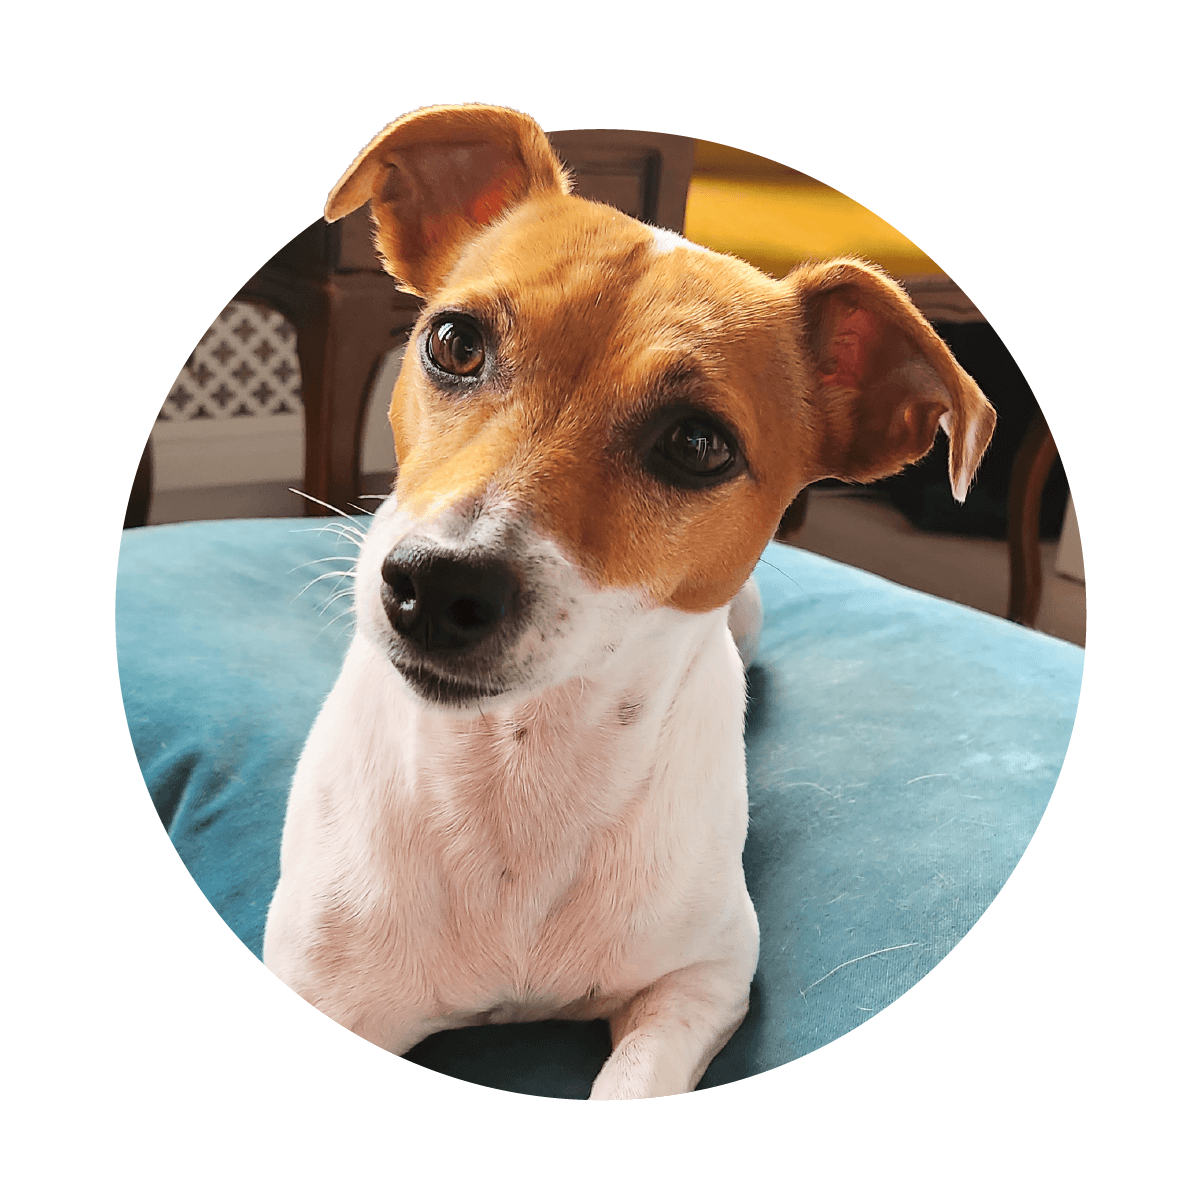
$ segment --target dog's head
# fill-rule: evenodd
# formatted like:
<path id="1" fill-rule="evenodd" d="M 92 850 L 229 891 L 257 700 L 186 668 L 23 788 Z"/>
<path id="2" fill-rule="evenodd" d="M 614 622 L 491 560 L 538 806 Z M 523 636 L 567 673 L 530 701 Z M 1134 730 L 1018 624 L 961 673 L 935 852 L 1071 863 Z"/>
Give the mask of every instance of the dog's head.
<path id="1" fill-rule="evenodd" d="M 847 258 L 798 268 L 782 281 L 570 193 L 570 182 L 540 128 L 523 114 L 502 108 L 467 106 L 423 109 L 390 125 L 362 152 L 331 193 L 325 215 L 331 222 L 370 202 L 382 261 L 400 285 L 426 301 L 406 353 L 389 411 L 399 467 L 394 500 L 378 516 L 360 567 L 359 621 L 422 696 L 449 704 L 547 686 L 603 660 L 638 615 L 704 614 L 727 605 L 747 578 L 789 502 L 806 484 L 825 477 L 864 482 L 891 474 L 929 451 L 940 423 L 949 435 L 951 486 L 962 501 L 995 424 L 994 410 L 899 287 L 867 263 Z"/>

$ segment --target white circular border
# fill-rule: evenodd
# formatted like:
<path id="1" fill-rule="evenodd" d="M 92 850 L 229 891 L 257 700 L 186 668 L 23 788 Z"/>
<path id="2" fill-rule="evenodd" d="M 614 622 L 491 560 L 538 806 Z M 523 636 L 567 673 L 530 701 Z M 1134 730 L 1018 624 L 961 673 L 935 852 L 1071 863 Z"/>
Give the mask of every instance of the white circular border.
<path id="1" fill-rule="evenodd" d="M 124 1196 L 363 1196 L 417 1191 L 717 1196 L 767 1184 L 901 1193 L 955 1187 L 960 1195 L 1163 1194 L 1180 1164 L 1185 1130 L 1169 1074 L 1195 1038 L 1175 1025 L 1188 996 L 1178 940 L 1196 824 L 1182 757 L 1192 731 L 1178 702 L 1190 612 L 1180 544 L 1165 519 L 1182 466 L 1163 471 L 1162 442 L 1187 455 L 1197 421 L 1172 368 L 1188 344 L 1181 283 L 1188 266 L 1173 230 L 1188 228 L 1172 167 L 1185 117 L 1168 102 L 1179 38 L 1159 14 L 1135 28 L 1080 28 L 1073 13 L 1022 3 L 968 15 L 956 5 L 813 12 L 667 10 L 624 4 L 574 14 L 554 6 L 282 8 L 221 3 L 178 11 L 128 4 L 24 19 L 25 73 L 10 79 L 7 226 L 21 288 L 10 282 L 10 435 L 18 464 L 8 483 L 26 556 L 4 591 L 10 660 L 6 894 L 12 1159 L 29 1196 L 86 1195 L 108 1180 Z M 635 127 L 694 135 L 756 151 L 810 172 L 878 212 L 941 263 L 996 325 L 1048 414 L 1071 477 L 1089 573 L 1089 652 L 1077 729 L 1047 816 L 1000 897 L 946 961 L 878 1017 L 802 1060 L 742 1083 L 662 1102 L 593 1107 L 481 1090 L 389 1058 L 317 1014 L 266 973 L 205 902 L 158 826 L 129 744 L 114 666 L 112 593 L 120 521 L 137 457 L 166 387 L 205 327 L 243 279 L 312 218 L 352 155 L 389 119 L 421 104 L 477 100 L 523 107 L 548 128 Z M 141 357 L 114 367 L 113 348 L 136 311 Z"/>

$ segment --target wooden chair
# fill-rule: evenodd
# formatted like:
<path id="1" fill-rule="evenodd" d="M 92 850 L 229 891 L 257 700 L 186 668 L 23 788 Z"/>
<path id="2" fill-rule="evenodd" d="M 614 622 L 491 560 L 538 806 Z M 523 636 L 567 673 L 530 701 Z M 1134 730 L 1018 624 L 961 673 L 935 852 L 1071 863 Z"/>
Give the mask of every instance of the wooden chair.
<path id="1" fill-rule="evenodd" d="M 1044 415 L 1038 410 L 1029 425 L 1014 461 L 1009 483 L 1007 536 L 1009 569 L 1009 594 L 1006 614 L 1007 619 L 1034 628 L 1040 608 L 1042 596 L 1042 573 L 1039 531 L 1041 502 L 1047 478 L 1057 456 L 1057 449 Z M 776 537 L 787 542 L 803 527 L 808 505 L 809 489 L 805 489 L 791 503 L 781 520 Z"/>
<path id="2" fill-rule="evenodd" d="M 1007 619 L 1029 627 L 1034 627 L 1041 603 L 1042 577 L 1039 531 L 1041 499 L 1048 474 L 1057 457 L 1057 449 L 1045 418 L 1039 409 L 1031 420 L 1016 455 L 1010 479 L 1008 499 L 1008 547 L 1010 580 Z"/>

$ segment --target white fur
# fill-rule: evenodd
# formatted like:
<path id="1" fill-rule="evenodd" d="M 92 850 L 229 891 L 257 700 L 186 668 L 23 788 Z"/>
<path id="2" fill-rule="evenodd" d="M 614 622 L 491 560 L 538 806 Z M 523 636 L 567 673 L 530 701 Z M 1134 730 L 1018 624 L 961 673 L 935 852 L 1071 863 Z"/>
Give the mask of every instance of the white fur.
<path id="1" fill-rule="evenodd" d="M 294 777 L 281 850 L 281 877 L 267 920 L 263 959 L 273 971 L 319 1009 L 383 1048 L 401 1054 L 434 1030 L 470 1024 L 560 1016 L 611 1019 L 616 1045 L 591 1091 L 594 1099 L 664 1095 L 689 1090 L 742 1019 L 758 955 L 758 928 L 740 864 L 747 823 L 742 668 L 724 610 L 694 615 L 649 605 L 634 592 L 592 588 L 563 554 L 496 497 L 469 515 L 448 510 L 421 535 L 456 549 L 505 543 L 543 598 L 541 616 L 499 669 L 513 689 L 471 708 L 452 710 L 418 700 L 387 656 L 392 636 L 379 599 L 380 564 L 390 548 L 416 527 L 391 499 L 380 508 L 361 551 L 356 596 L 357 629 L 343 669 L 312 730 Z"/>
<path id="2" fill-rule="evenodd" d="M 977 461 L 977 444 L 980 437 L 981 421 L 977 418 L 970 421 L 964 435 L 964 454 L 958 475 L 952 472 L 950 476 L 953 497 L 961 504 L 965 502 L 968 490 L 975 470 L 974 466 Z M 939 423 L 950 440 L 953 436 L 955 418 L 950 411 L 942 413 Z"/>
<path id="3" fill-rule="evenodd" d="M 658 227 L 650 226 L 653 250 L 657 254 L 668 254 L 677 249 L 685 249 L 712 255 L 712 251 L 689 241 L 676 232 Z"/>
<path id="4" fill-rule="evenodd" d="M 752 577 L 741 589 L 731 604 L 728 621 L 730 631 L 744 666 L 749 668 L 757 655 L 763 620 L 763 607 L 759 589 Z"/>

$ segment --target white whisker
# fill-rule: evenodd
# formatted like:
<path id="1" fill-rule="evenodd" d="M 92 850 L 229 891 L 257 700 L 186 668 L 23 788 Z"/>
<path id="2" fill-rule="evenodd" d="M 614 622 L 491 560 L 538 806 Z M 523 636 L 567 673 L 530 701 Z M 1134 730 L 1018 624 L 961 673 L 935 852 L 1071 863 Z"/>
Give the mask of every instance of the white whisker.
<path id="1" fill-rule="evenodd" d="M 337 600 L 346 598 L 354 595 L 354 589 L 350 588 L 333 594 L 326 602 L 319 611 L 322 614 Z"/>
<path id="2" fill-rule="evenodd" d="M 355 527 L 345 526 L 331 526 L 330 528 L 338 532 L 340 536 L 344 536 L 361 548 L 365 541 L 365 536 L 362 531 Z"/>
<path id="3" fill-rule="evenodd" d="M 335 561 L 341 561 L 357 563 L 359 556 L 329 556 L 308 561 L 293 568 L 288 570 L 288 575 L 303 568 L 321 563 Z"/>
<path id="4" fill-rule="evenodd" d="M 331 532 L 346 533 L 360 543 L 365 537 L 365 531 L 337 523 L 331 523 L 320 527 L 307 527 L 290 531 L 294 533 L 322 533 Z"/>
<path id="5" fill-rule="evenodd" d="M 324 501 L 303 492 L 295 488 L 288 488 L 290 492 L 314 503 L 322 506 L 328 509 L 335 514 L 348 520 L 355 520 L 349 514 Z"/>
<path id="6" fill-rule="evenodd" d="M 357 545 L 361 547 L 366 539 L 366 532 L 360 528 L 348 526 L 338 523 L 331 523 L 321 527 L 311 527 L 290 531 L 294 533 L 312 533 L 335 532 L 339 534 L 339 538 L 344 536 Z"/>
<path id="7" fill-rule="evenodd" d="M 294 600 L 298 600 L 302 596 L 315 584 L 326 579 L 342 577 L 352 577 L 356 574 L 352 571 L 341 570 L 327 572 L 314 578 L 298 593 Z"/>
<path id="8" fill-rule="evenodd" d="M 342 618 L 349 616 L 353 616 L 353 607 L 341 613 L 336 614 L 323 626 L 322 631 L 323 632 L 328 629 L 330 625 Z"/>

